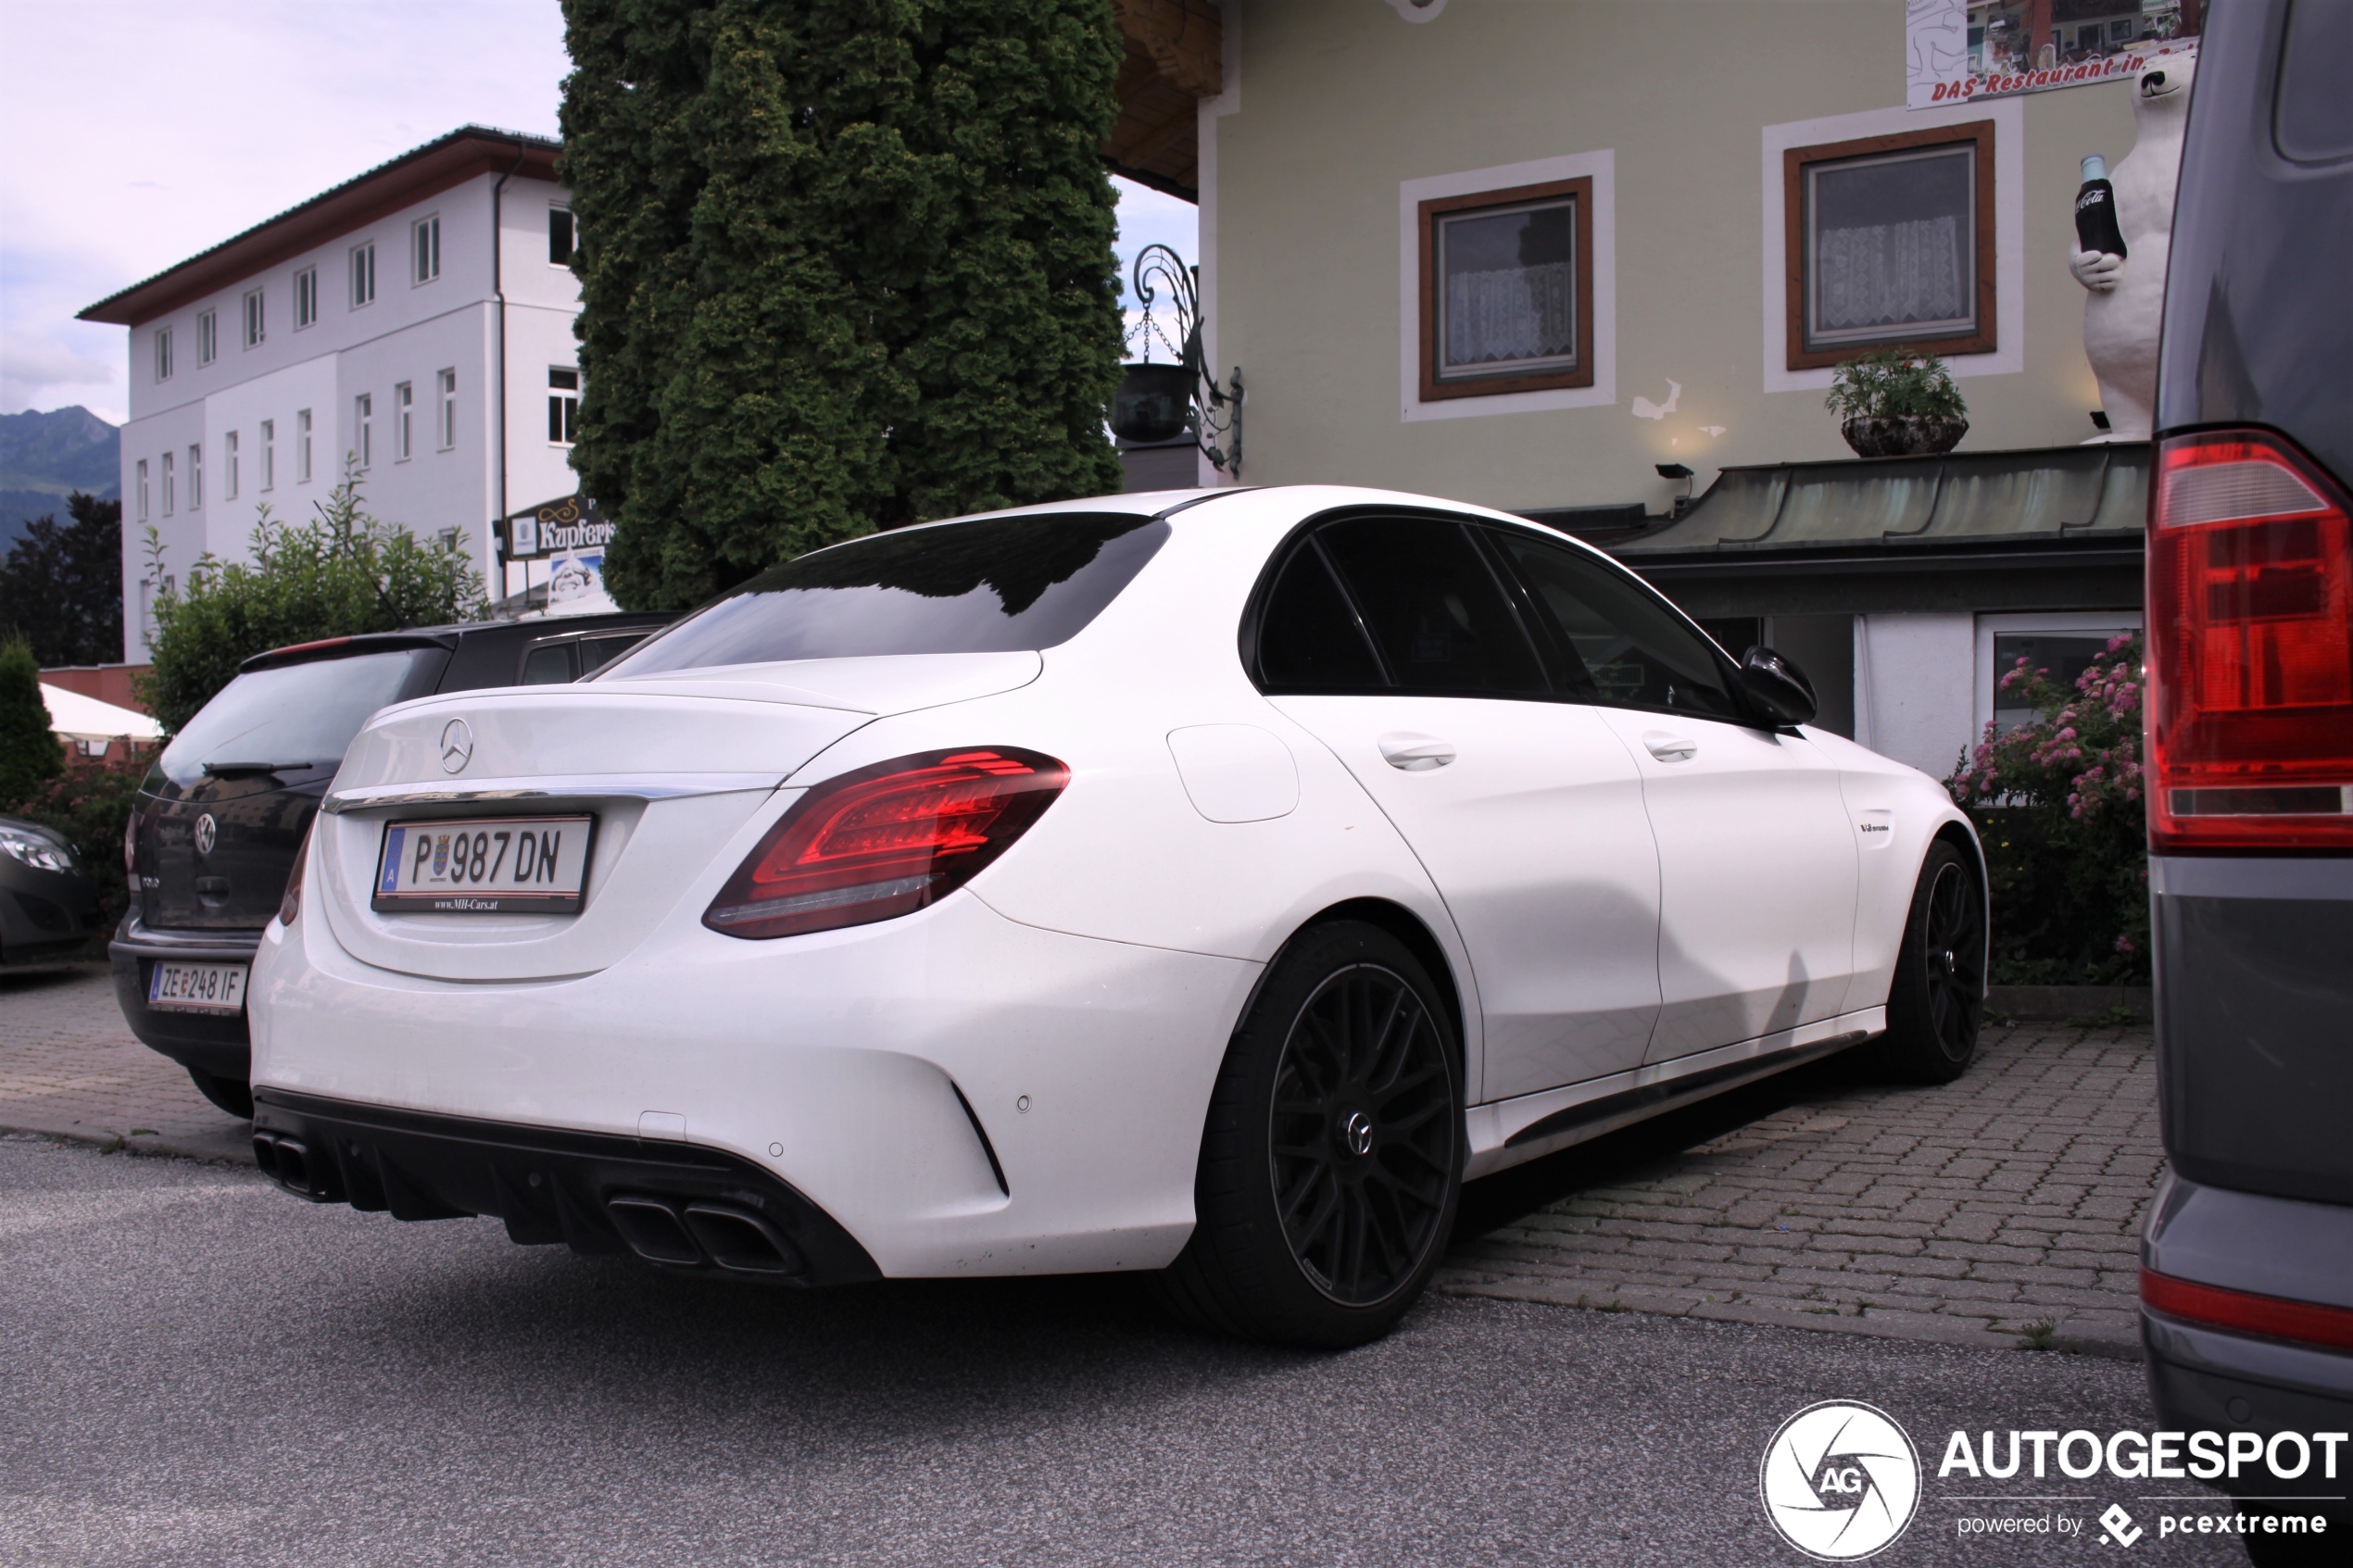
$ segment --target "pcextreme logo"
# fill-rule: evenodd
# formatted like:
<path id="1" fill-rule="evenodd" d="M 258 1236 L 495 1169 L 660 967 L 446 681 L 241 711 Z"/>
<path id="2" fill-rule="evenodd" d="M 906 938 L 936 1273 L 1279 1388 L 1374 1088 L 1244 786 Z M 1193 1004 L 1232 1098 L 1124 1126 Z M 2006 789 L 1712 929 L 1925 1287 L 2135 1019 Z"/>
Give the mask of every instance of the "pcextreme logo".
<path id="1" fill-rule="evenodd" d="M 1818 1560 L 1840 1562 L 1868 1558 L 1898 1539 L 1913 1518 L 1919 1498 L 1921 1467 L 1917 1451 L 1901 1425 L 1874 1407 L 1855 1401 L 1832 1400 L 1811 1405 L 1784 1421 L 1768 1444 L 1760 1468 L 1760 1497 L 1768 1521 L 1790 1545 Z"/>

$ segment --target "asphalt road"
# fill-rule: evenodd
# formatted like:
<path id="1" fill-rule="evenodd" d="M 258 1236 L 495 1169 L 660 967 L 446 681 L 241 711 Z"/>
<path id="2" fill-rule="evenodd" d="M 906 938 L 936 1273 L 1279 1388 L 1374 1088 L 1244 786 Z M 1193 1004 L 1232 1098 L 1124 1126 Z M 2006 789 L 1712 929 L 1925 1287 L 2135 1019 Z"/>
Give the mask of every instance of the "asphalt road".
<path id="1" fill-rule="evenodd" d="M 1918 1517 L 1875 1563 L 2244 1562 L 2219 1538 L 2145 1536 L 2127 1552 L 2099 1540 L 2095 1515 L 2115 1499 L 2149 1520 L 2143 1482 L 1967 1484 L 1933 1474 L 1950 1430 L 2150 1427 L 2140 1367 L 2085 1356 L 1980 1350 L 1488 1301 L 1432 1298 L 1388 1342 L 1343 1356 L 1291 1354 L 1221 1342 L 1170 1325 L 1131 1279 L 905 1284 L 804 1295 L 662 1277 L 630 1261 L 512 1247 L 493 1221 L 410 1224 L 289 1198 L 249 1171 L 0 1137 L 0 1562 L 35 1564 L 1412 1563 L 1800 1564 L 1759 1509 L 1758 1461 L 1781 1421 L 1820 1399 L 1868 1399 L 1904 1424 L 1929 1467 Z M 2059 1512 L 2085 1520 L 2083 1537 L 1959 1539 L 1958 1515 Z M 2083 1504 L 1954 1502 L 1948 1497 L 2017 1492 L 2087 1496 Z"/>

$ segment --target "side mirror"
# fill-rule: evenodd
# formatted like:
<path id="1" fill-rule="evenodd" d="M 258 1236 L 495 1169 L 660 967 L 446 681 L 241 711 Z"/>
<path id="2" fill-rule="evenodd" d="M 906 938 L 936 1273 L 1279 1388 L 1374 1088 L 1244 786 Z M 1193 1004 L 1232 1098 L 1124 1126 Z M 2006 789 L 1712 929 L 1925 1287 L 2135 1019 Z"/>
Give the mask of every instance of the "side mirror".
<path id="1" fill-rule="evenodd" d="M 1794 662 L 1767 647 L 1752 646 L 1746 650 L 1739 671 L 1742 687 L 1765 714 L 1780 723 L 1794 725 L 1811 722 L 1819 709 L 1814 686 Z"/>

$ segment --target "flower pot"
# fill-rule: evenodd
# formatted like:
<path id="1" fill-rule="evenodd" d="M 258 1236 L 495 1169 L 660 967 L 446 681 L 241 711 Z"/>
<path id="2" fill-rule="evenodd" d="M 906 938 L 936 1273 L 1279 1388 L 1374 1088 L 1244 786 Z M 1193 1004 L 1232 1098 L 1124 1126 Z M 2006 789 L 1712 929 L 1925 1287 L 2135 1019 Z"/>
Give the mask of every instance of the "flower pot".
<path id="1" fill-rule="evenodd" d="M 1940 455 L 1955 448 L 1969 428 L 1967 420 L 1957 416 L 1937 415 L 1850 417 L 1842 424 L 1842 432 L 1850 447 L 1861 458 L 1879 458 Z"/>
<path id="2" fill-rule="evenodd" d="M 1126 364 L 1114 399 L 1111 424 L 1115 435 L 1135 445 L 1155 445 L 1175 440 L 1185 433 L 1194 382 L 1193 372 L 1183 364 Z"/>

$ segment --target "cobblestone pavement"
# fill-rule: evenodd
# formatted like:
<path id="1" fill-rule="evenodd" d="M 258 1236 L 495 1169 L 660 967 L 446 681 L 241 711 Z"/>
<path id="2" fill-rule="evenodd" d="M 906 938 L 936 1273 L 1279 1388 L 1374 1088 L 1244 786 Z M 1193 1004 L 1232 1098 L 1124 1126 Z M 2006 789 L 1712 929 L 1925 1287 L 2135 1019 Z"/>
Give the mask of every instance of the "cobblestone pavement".
<path id="1" fill-rule="evenodd" d="M 2036 1343 L 2134 1355 L 2138 1225 L 2161 1172 L 2151 1036 L 2145 1028 L 2016 1023 L 1989 1030 L 1985 1052 L 1959 1083 L 1935 1089 L 1868 1084 L 1839 1060 L 1803 1069 L 1471 1185 L 1440 1289 L 1456 1294 L 1982 1345 Z M 164 1152 L 250 1161 L 245 1125 L 202 1101 L 178 1066 L 136 1042 L 120 1017 L 103 965 L 43 975 L 0 975 L 0 1125 Z"/>
<path id="2" fill-rule="evenodd" d="M 120 1138 L 132 1147 L 204 1158 L 250 1160 L 246 1124 L 220 1111 L 202 1098 L 180 1066 L 137 1041 L 121 1017 L 107 966 L 98 962 L 43 972 L 0 972 L 0 1126 L 98 1141 Z"/>
<path id="3" fill-rule="evenodd" d="M 1835 1059 L 1667 1121 L 1559 1155 L 1508 1191 L 1466 1198 L 1466 1220 L 1439 1286 L 1453 1293 L 1976 1344 L 2036 1345 L 2137 1356 L 2137 1243 L 2141 1220 L 2164 1168 L 2158 1122 L 2153 1040 L 2148 1029 L 2024 1023 L 1989 1029 L 1983 1054 L 1957 1084 L 1933 1088 L 1874 1085 Z"/>

